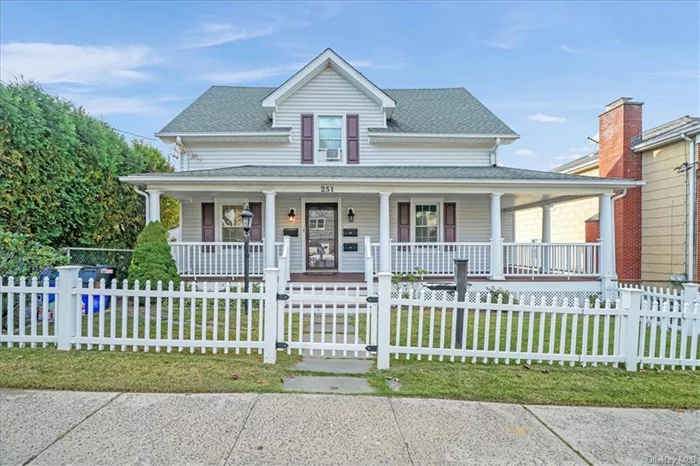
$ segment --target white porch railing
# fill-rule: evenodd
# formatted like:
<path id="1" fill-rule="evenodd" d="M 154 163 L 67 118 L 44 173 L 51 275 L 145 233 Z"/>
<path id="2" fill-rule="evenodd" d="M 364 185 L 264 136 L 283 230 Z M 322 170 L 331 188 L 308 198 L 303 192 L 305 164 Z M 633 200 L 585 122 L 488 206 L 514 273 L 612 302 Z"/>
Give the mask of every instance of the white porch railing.
<path id="1" fill-rule="evenodd" d="M 600 247 L 599 243 L 504 243 L 504 252 L 503 256 L 504 264 L 503 275 L 508 276 L 560 275 L 569 276 L 599 276 L 599 255 Z"/>
<path id="2" fill-rule="evenodd" d="M 244 243 L 220 242 L 205 243 L 197 242 L 170 243 L 171 251 L 176 263 L 179 274 L 183 277 L 229 277 L 242 276 L 244 272 Z M 249 270 L 251 276 L 262 276 L 264 267 L 264 247 L 262 242 L 250 242 Z"/>
<path id="3" fill-rule="evenodd" d="M 487 276 L 490 272 L 490 243 L 445 242 L 435 243 L 391 243 L 391 272 L 401 274 L 414 273 L 418 268 L 426 271 L 425 276 L 452 276 L 454 272 L 454 259 L 468 259 L 468 274 L 472 276 Z M 379 243 L 372 243 L 372 255 L 374 259 L 374 268 L 375 274 L 379 269 Z"/>

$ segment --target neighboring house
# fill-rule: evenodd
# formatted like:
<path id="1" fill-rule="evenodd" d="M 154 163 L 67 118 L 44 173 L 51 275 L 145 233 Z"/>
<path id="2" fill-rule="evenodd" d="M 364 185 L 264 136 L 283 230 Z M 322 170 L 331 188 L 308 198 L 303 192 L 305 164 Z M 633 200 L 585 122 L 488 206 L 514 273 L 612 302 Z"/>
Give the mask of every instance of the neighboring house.
<path id="1" fill-rule="evenodd" d="M 121 180 L 148 190 L 152 220 L 159 218 L 158 201 L 161 193 L 181 200 L 181 243 L 171 245 L 181 274 L 186 277 L 239 276 L 242 272 L 242 212 L 247 205 L 255 215 L 250 235 L 252 273 L 260 275 L 264 267 L 275 267 L 288 241 L 291 280 L 307 280 L 311 274 L 336 274 L 336 279 L 350 281 L 366 279 L 378 271 L 408 273 L 420 266 L 431 277 L 451 276 L 454 258 L 469 259 L 469 276 L 500 280 L 515 276 L 565 276 L 612 279 L 612 241 L 603 246 L 578 244 L 566 249 L 514 244 L 514 212 L 522 208 L 579 197 L 598 199 L 609 208 L 614 191 L 636 186 L 641 182 L 497 166 L 498 146 L 514 142 L 519 136 L 465 89 L 380 89 L 329 48 L 277 88 L 213 86 L 156 134 L 166 143 L 177 143 L 185 154 L 178 172 L 131 175 Z M 612 211 L 605 211 L 602 230 L 612 235 Z"/>
<path id="2" fill-rule="evenodd" d="M 699 274 L 697 228 L 698 193 L 695 182 L 696 178 L 697 145 L 700 140 L 700 118 L 685 116 L 646 131 L 642 131 L 642 105 L 625 98 L 612 103 L 601 116 L 600 150 L 555 168 L 552 172 L 598 176 L 602 163 L 609 169 L 626 163 L 625 178 L 644 179 L 646 184 L 638 189 L 640 198 L 633 204 L 618 206 L 616 201 L 617 276 L 622 280 L 650 282 L 696 281 Z M 593 242 L 598 241 L 598 204 L 590 200 L 562 203 L 551 210 L 552 242 L 584 241 Z M 542 241 L 533 225 L 542 222 L 542 209 L 532 209 L 516 213 L 516 241 Z M 625 234 L 632 239 L 623 245 Z M 629 243 L 636 243 L 636 247 L 629 247 Z"/>

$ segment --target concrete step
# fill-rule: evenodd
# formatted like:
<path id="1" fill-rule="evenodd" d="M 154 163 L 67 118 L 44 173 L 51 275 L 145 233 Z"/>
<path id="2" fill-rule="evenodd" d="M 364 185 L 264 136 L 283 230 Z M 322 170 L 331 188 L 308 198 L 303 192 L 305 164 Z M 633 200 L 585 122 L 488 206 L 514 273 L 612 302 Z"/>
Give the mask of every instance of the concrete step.
<path id="1" fill-rule="evenodd" d="M 297 376 L 288 378 L 283 381 L 282 389 L 286 391 L 316 393 L 341 393 L 345 394 L 362 393 L 369 393 L 373 392 L 366 379 L 354 377 L 337 377 L 315 376 Z"/>
<path id="2" fill-rule="evenodd" d="M 361 374 L 368 373 L 375 363 L 373 360 L 365 359 L 322 358 L 307 358 L 296 364 L 296 370 L 341 374 Z"/>

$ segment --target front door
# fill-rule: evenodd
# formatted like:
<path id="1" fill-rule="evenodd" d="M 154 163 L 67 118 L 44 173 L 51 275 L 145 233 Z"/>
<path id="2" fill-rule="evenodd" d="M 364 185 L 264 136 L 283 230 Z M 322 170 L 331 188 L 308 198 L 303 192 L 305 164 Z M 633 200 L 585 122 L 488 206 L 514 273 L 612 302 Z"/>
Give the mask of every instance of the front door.
<path id="1" fill-rule="evenodd" d="M 324 270 L 337 270 L 338 266 L 337 245 L 337 215 L 338 207 L 337 203 L 310 203 L 306 205 L 306 247 L 307 271 Z"/>

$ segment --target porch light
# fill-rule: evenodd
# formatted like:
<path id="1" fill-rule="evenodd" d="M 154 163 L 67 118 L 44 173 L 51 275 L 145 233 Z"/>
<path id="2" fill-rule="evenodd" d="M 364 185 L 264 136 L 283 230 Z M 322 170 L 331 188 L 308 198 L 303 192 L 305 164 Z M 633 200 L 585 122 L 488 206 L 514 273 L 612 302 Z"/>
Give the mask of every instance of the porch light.
<path id="1" fill-rule="evenodd" d="M 349 222 L 354 222 L 355 215 L 354 210 L 353 208 L 349 208 L 347 213 Z"/>
<path id="2" fill-rule="evenodd" d="M 254 215 L 247 204 L 241 214 L 243 225 L 243 229 L 246 236 L 247 236 L 252 226 L 252 222 L 254 217 Z"/>
<path id="3" fill-rule="evenodd" d="M 295 219 L 295 210 L 292 208 L 290 208 L 288 215 L 289 223 L 294 223 Z"/>

